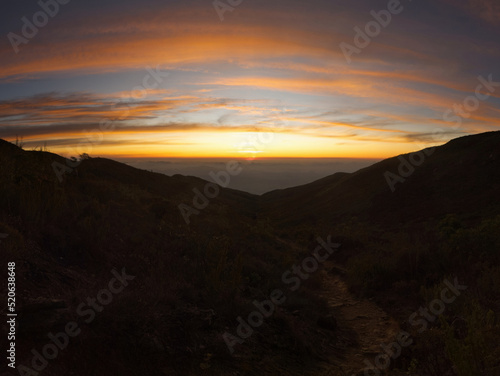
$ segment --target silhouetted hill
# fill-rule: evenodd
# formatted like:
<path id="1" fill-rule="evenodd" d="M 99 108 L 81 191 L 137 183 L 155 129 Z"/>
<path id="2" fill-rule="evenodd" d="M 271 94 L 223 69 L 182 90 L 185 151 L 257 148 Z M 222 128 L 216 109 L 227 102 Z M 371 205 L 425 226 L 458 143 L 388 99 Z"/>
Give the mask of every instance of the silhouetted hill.
<path id="1" fill-rule="evenodd" d="M 17 340 L 18 363 L 30 367 L 33 349 L 41 350 L 48 340 L 47 334 L 63 331 L 67 322 L 76 321 L 83 332 L 43 373 L 47 375 L 73 374 L 77 375 L 200 374 L 231 375 L 233 369 L 249 369 L 256 356 L 264 367 L 279 368 L 290 374 L 308 374 L 304 361 L 311 362 L 335 348 L 317 348 L 312 344 L 324 335 L 316 323 L 325 310 L 323 302 L 311 294 L 307 285 L 318 283 L 317 278 L 312 278 L 300 292 L 289 294 L 283 311 L 261 325 L 261 333 L 247 339 L 243 345 L 236 343 L 238 360 L 236 365 L 222 336 L 225 331 L 236 335 L 239 315 L 246 317 L 256 308 L 252 302 L 265 300 L 274 289 L 282 285 L 281 276 L 302 250 L 290 246 L 275 235 L 268 223 L 257 219 L 257 196 L 212 185 L 207 189 L 208 182 L 198 178 L 176 175 L 171 177 L 138 169 L 105 158 L 87 158 L 69 161 L 57 155 L 43 151 L 26 151 L 1 139 L 0 144 L 0 233 L 9 235 L 0 239 L 2 265 L 15 261 L 18 293 L 16 304 L 21 328 Z M 135 277 L 124 291 L 88 324 L 77 311 L 81 302 L 106 288 L 113 276 L 111 269 L 125 272 Z M 187 224 L 179 209 L 181 203 L 194 209 Z M 76 355 L 81 363 L 77 371 L 72 360 Z M 300 362 L 294 361 L 297 353 L 305 358 Z M 301 330 L 282 331 L 283 326 Z M 302 315 L 293 314 L 300 309 Z M 252 374 L 260 374 L 258 368 Z"/>
<path id="2" fill-rule="evenodd" d="M 390 337 L 384 328 L 364 327 L 386 322 L 389 318 L 375 303 L 381 305 L 415 340 L 395 359 L 390 372 L 397 376 L 417 371 L 422 375 L 497 375 L 499 370 L 500 324 L 500 131 L 459 138 L 437 148 L 390 158 L 353 173 L 338 173 L 302 186 L 255 195 L 211 185 L 203 179 L 179 175 L 169 176 L 142 170 L 108 159 L 83 156 L 82 160 L 70 160 L 46 151 L 27 151 L 0 139 L 0 263 L 16 262 L 16 308 L 19 313 L 18 362 L 29 367 L 33 349 L 41 351 L 51 333 L 63 332 L 67 323 L 75 320 L 83 331 L 43 372 L 47 375 L 236 375 L 324 375 L 343 368 L 348 358 L 351 367 L 373 353 L 357 335 L 369 330 L 371 340 Z M 469 288 L 422 334 L 407 319 L 417 308 L 438 300 L 445 279 L 457 278 Z M 231 355 L 222 333 L 241 334 L 241 320 L 246 320 L 277 288 L 286 291 L 286 299 L 243 341 L 233 342 L 235 353 Z M 110 286 L 111 270 L 126 270 L 134 279 L 89 321 L 81 316 L 81 304 Z M 328 234 L 342 248 L 304 278 L 296 268 L 311 268 L 311 253 Z M 298 290 L 289 289 L 283 278 L 293 272 L 301 284 Z M 363 308 L 343 310 L 346 301 L 371 310 L 364 316 Z M 342 294 L 327 289 L 331 286 L 342 288 Z M 73 368 L 77 357 L 79 369 Z"/>
<path id="3" fill-rule="evenodd" d="M 442 146 L 420 152 L 422 162 L 419 166 L 406 165 L 402 171 L 408 175 L 401 182 L 394 180 L 393 191 L 387 181 L 386 174 L 390 173 L 401 176 L 398 171 L 403 159 L 409 163 L 410 153 L 387 159 L 351 174 L 336 174 L 303 186 L 270 192 L 261 196 L 262 213 L 283 224 L 297 224 L 307 221 L 311 223 L 333 223 L 338 222 L 350 216 L 355 216 L 375 223 L 379 222 L 388 225 L 400 225 L 414 221 L 427 220 L 450 213 L 454 213 L 470 218 L 482 218 L 500 213 L 500 132 L 490 132 L 456 139 Z M 421 160 L 413 159 L 419 164 Z"/>

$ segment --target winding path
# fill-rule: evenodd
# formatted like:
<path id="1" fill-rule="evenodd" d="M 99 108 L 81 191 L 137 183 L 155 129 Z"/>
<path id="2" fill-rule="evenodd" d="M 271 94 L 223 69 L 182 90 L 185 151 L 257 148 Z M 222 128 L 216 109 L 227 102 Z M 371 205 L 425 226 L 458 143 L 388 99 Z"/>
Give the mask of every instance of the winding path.
<path id="1" fill-rule="evenodd" d="M 335 317 L 340 331 L 349 335 L 340 335 L 339 345 L 345 348 L 341 359 L 330 365 L 325 370 L 324 376 L 341 376 L 364 375 L 363 369 L 368 366 L 364 363 L 365 358 L 373 364 L 375 356 L 383 352 L 379 344 L 383 343 L 388 344 L 394 341 L 399 331 L 398 323 L 387 315 L 388 314 L 370 300 L 357 298 L 349 292 L 347 285 L 340 275 L 341 269 L 331 263 L 325 265 L 322 296 L 327 300 L 330 310 Z"/>

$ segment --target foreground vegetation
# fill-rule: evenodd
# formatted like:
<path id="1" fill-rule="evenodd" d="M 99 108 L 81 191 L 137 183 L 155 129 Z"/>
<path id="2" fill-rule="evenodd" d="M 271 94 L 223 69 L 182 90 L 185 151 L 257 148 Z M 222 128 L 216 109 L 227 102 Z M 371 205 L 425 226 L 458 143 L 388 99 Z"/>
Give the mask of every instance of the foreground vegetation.
<path id="1" fill-rule="evenodd" d="M 439 222 L 423 224 L 421 229 L 411 234 L 411 229 L 405 229 L 398 233 L 383 233 L 353 220 L 337 229 L 339 235 L 352 240 L 344 242 L 350 248 L 345 257 L 336 259 L 347 268 L 346 279 L 352 291 L 358 295 L 372 298 L 400 322 L 401 329 L 411 334 L 412 345 L 404 349 L 401 355 L 393 361 L 391 374 L 399 375 L 412 374 L 435 376 L 442 375 L 499 375 L 500 368 L 500 216 L 467 224 L 454 215 L 446 215 Z M 431 320 L 426 320 L 426 325 L 416 325 L 413 313 L 429 307 L 435 299 L 440 299 L 445 280 L 458 282 L 467 287 L 456 301 L 445 305 L 444 312 Z M 420 313 L 417 318 L 424 319 Z"/>
<path id="2" fill-rule="evenodd" d="M 500 217 L 497 209 L 498 159 L 491 157 L 475 171 L 477 184 L 463 187 L 448 198 L 445 183 L 463 180 L 470 171 L 461 168 L 477 163 L 479 152 L 473 148 L 461 158 L 461 165 L 437 174 L 436 168 L 457 153 L 456 146 L 438 150 L 436 162 L 431 161 L 394 196 L 375 184 L 372 191 L 368 191 L 370 179 L 378 179 L 393 162 L 387 161 L 355 174 L 338 174 L 305 187 L 258 197 L 226 188 L 187 226 L 176 206 L 191 202 L 193 188 L 203 188 L 205 181 L 194 177 L 168 176 L 139 170 L 113 161 L 85 156 L 76 170 L 60 182 L 52 168 L 52 162 L 66 163 L 63 158 L 45 151 L 26 151 L 0 139 L 0 232 L 9 236 L 1 239 L 1 263 L 16 262 L 19 327 L 17 362 L 30 368 L 33 348 L 39 351 L 49 342 L 48 333 L 62 332 L 69 321 L 77 321 L 82 332 L 39 373 L 49 375 L 163 375 L 260 375 L 264 372 L 275 375 L 320 375 L 326 364 L 341 364 L 346 340 L 350 334 L 335 324 L 330 307 L 319 296 L 322 289 L 321 273 L 313 273 L 297 291 L 288 291 L 282 280 L 282 274 L 311 254 L 318 244 L 316 237 L 330 235 L 342 248 L 332 257 L 354 295 L 372 299 L 399 321 L 401 329 L 410 334 L 413 343 L 392 359 L 386 375 L 500 375 Z M 267 300 L 275 289 L 286 291 L 286 301 L 230 354 L 222 333 L 236 334 L 239 317 L 246 319 L 256 306 L 253 302 Z M 80 304 L 109 286 L 113 271 L 124 269 L 135 278 L 87 323 L 78 313 Z M 439 299 L 445 280 L 456 280 L 468 288 L 422 331 L 409 320 L 413 313 Z M 422 200 L 442 200 L 443 204 L 432 206 L 432 216 L 417 204 L 422 190 Z M 489 150 L 481 137 L 477 148 L 486 155 L 497 156 L 497 149 Z M 492 201 L 488 207 L 463 208 L 460 198 L 474 204 Z M 299 206 L 316 197 L 315 212 Z M 437 186 L 425 186 L 427 174 L 434 174 L 429 181 Z M 352 188 L 361 181 L 363 190 Z"/>
<path id="3" fill-rule="evenodd" d="M 256 308 L 251 302 L 266 300 L 273 289 L 282 288 L 281 274 L 310 250 L 294 248 L 274 235 L 271 226 L 257 217 L 254 196 L 230 191 L 225 192 L 187 226 L 178 211 L 177 204 L 191 200 L 192 188 L 204 184 L 201 179 L 166 176 L 138 170 L 109 160 L 87 157 L 78 168 L 78 174 L 67 175 L 61 184 L 52 170 L 51 162 L 63 159 L 47 152 L 22 150 L 4 142 L 1 146 L 0 183 L 0 232 L 9 235 L 2 243 L 1 263 L 16 262 L 19 319 L 18 362 L 30 368 L 32 348 L 40 351 L 49 341 L 47 334 L 63 331 L 67 321 L 77 321 L 82 331 L 42 372 L 47 375 L 82 375 L 231 374 L 235 371 L 259 375 L 261 369 L 275 369 L 277 374 L 306 374 L 313 371 L 318 360 L 327 357 L 334 349 L 324 338 L 334 339 L 333 334 L 317 326 L 317 319 L 327 314 L 325 304 L 310 291 L 319 284 L 318 278 L 310 278 L 300 291 L 288 293 L 286 302 L 231 355 L 222 337 L 225 331 L 235 334 L 238 316 L 246 317 Z M 136 277 L 88 324 L 77 314 L 79 305 L 109 285 L 113 268 Z"/>

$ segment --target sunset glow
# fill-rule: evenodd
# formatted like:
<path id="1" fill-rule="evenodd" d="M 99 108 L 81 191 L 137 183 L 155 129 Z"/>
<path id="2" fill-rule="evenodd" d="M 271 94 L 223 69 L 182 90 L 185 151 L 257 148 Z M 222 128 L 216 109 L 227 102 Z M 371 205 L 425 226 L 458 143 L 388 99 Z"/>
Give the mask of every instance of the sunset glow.
<path id="1" fill-rule="evenodd" d="M 484 0 L 469 0 L 467 5 L 456 5 L 450 1 L 403 3 L 401 13 L 392 15 L 391 23 L 360 52 L 352 55 L 350 65 L 340 46 L 342 42 L 354 44 L 355 26 L 363 27 L 371 18 L 370 11 L 384 9 L 387 3 L 362 1 L 355 6 L 347 1 L 302 3 L 298 2 L 246 2 L 226 13 L 222 22 L 210 1 L 175 2 L 148 0 L 140 10 L 125 1 L 110 1 L 100 13 L 73 1 L 59 8 L 59 13 L 28 42 L 14 46 L 6 36 L 0 47 L 0 137 L 9 140 L 22 137 L 27 148 L 46 145 L 50 151 L 68 156 L 85 152 L 92 155 L 143 157 L 242 157 L 250 154 L 262 157 L 324 157 L 383 158 L 441 143 L 458 136 L 498 129 L 500 90 L 481 89 L 489 95 L 472 111 L 457 110 L 468 96 L 475 95 L 479 76 L 499 81 L 498 17 L 499 9 L 495 3 Z M 33 15 L 38 9 L 35 3 L 8 9 L 8 21 L 1 26 L 5 35 L 22 32 L 21 17 Z"/>

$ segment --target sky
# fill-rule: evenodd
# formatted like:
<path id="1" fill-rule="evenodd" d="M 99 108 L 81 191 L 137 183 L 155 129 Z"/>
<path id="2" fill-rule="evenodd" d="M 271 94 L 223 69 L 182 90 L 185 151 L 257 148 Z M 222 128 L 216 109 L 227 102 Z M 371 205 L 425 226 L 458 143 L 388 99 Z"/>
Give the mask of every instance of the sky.
<path id="1" fill-rule="evenodd" d="M 389 1 L 313 0 L 182 0 L 58 0 L 24 1 L 4 0 L 0 26 L 0 138 L 11 141 L 21 137 L 26 148 L 46 146 L 49 151 L 67 156 L 85 154 L 115 158 L 308 158 L 362 158 L 379 159 L 417 150 L 468 134 L 498 130 L 500 114 L 500 8 L 498 0 L 393 0 Z"/>

